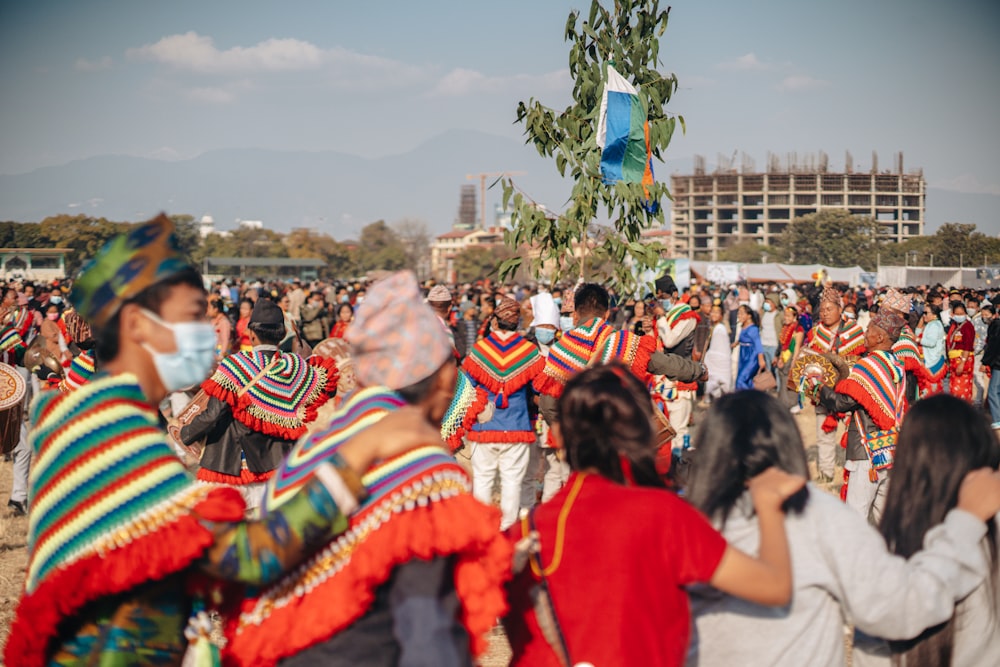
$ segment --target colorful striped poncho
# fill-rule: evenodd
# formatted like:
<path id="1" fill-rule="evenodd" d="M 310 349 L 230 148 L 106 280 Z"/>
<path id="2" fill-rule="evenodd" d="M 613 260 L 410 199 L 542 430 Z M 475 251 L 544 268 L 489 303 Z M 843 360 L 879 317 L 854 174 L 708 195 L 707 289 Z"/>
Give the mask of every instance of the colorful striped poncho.
<path id="1" fill-rule="evenodd" d="M 294 440 L 306 433 L 306 425 L 316 417 L 316 412 L 336 391 L 338 376 L 336 364 L 332 359 L 313 356 L 307 361 L 294 354 L 275 352 L 273 358 L 260 351 L 234 353 L 223 360 L 213 375 L 203 383 L 202 388 L 207 394 L 228 404 L 237 420 L 254 430 L 270 436 L 286 440 Z M 265 368 L 266 373 L 254 380 Z M 243 391 L 249 385 L 249 390 Z"/>
<path id="2" fill-rule="evenodd" d="M 619 361 L 627 366 L 638 379 L 645 384 L 649 382 L 651 376 L 647 369 L 652 355 L 656 350 L 657 340 L 651 335 L 637 335 L 631 331 L 614 331 L 605 341 L 597 353 L 597 357 L 600 362 L 605 364 L 614 361 Z"/>
<path id="3" fill-rule="evenodd" d="M 913 333 L 909 326 L 904 326 L 897 341 L 893 346 L 892 351 L 895 356 L 903 365 L 905 371 L 919 373 L 923 366 L 922 353 Z"/>
<path id="4" fill-rule="evenodd" d="M 601 317 L 592 319 L 567 332 L 551 347 L 543 371 L 532 381 L 536 392 L 559 398 L 567 381 L 576 374 L 588 367 L 594 357 L 600 350 L 610 335 L 614 334 L 614 329 Z"/>
<path id="5" fill-rule="evenodd" d="M 463 363 L 462 368 L 471 378 L 497 396 L 496 403 L 498 408 L 506 408 L 508 396 L 518 391 L 534 380 L 537 375 L 545 368 L 546 360 L 538 351 L 535 345 L 516 333 L 504 341 L 493 331 L 490 335 L 477 342 Z"/>
<path id="6" fill-rule="evenodd" d="M 154 411 L 132 374 L 112 376 L 99 374 L 69 394 L 51 390 L 40 395 L 33 407 L 31 440 L 36 453 L 30 479 L 29 558 L 25 587 L 5 650 L 6 664 L 43 665 L 50 641 L 58 635 L 60 624 L 96 599 L 120 593 L 188 568 L 215 541 L 211 532 L 199 520 L 240 521 L 245 507 L 238 491 L 195 484 L 166 441 Z"/>
<path id="7" fill-rule="evenodd" d="M 688 304 L 681 302 L 672 307 L 668 313 L 664 316 L 667 324 L 670 329 L 674 328 L 682 321 L 691 319 L 698 320 L 698 315 L 692 310 Z"/>
<path id="8" fill-rule="evenodd" d="M 465 372 L 458 370 L 455 394 L 442 420 L 441 431 L 442 439 L 454 453 L 463 446 L 463 438 L 477 421 L 480 414 L 485 408 L 488 401 L 488 394 L 483 388 L 477 387 Z"/>
<path id="9" fill-rule="evenodd" d="M 839 335 L 836 330 L 819 323 L 809 331 L 806 349 L 820 354 L 830 352 L 843 356 L 855 356 L 863 354 L 865 350 L 864 330 L 856 322 L 845 319 L 841 322 Z"/>
<path id="10" fill-rule="evenodd" d="M 835 388 L 837 392 L 847 394 L 864 407 L 877 427 L 882 430 L 887 430 L 897 426 L 903 409 L 904 392 L 903 385 L 904 369 L 892 352 L 876 351 L 867 355 L 854 364 L 847 378 L 839 382 Z"/>
<path id="11" fill-rule="evenodd" d="M 362 478 L 370 497 L 351 518 L 348 530 L 274 585 L 251 591 L 227 626 L 226 663 L 268 666 L 336 635 L 362 617 L 373 603 L 376 589 L 388 580 L 396 566 L 413 559 L 453 558 L 455 585 L 462 607 L 459 616 L 469 634 L 474 654 L 480 654 L 488 645 L 486 634 L 506 608 L 501 585 L 510 575 L 511 548 L 496 528 L 500 518 L 496 509 L 481 504 L 471 496 L 471 484 L 464 470 L 438 446 L 428 446 L 380 463 Z M 308 479 L 315 467 L 353 436 L 403 405 L 402 397 L 382 386 L 360 390 L 348 399 L 326 429 L 298 443 L 269 483 L 263 506 L 265 513 L 279 506 Z"/>

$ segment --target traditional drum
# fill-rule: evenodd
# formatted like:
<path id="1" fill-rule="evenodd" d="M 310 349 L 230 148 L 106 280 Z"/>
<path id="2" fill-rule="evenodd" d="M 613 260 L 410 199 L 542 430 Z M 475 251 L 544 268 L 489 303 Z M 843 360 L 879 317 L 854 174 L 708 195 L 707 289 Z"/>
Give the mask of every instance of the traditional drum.
<path id="1" fill-rule="evenodd" d="M 19 443 L 24 413 L 24 401 L 26 394 L 26 383 L 22 375 L 14 367 L 0 362 L 0 453 L 6 454 L 12 451 Z"/>
<path id="2" fill-rule="evenodd" d="M 791 367 L 787 384 L 789 390 L 798 392 L 804 381 L 813 378 L 819 379 L 821 383 L 832 388 L 841 378 L 841 372 L 828 355 L 821 355 L 808 352 L 804 352 L 795 359 Z"/>
<path id="3" fill-rule="evenodd" d="M 196 416 L 206 408 L 210 398 L 204 390 L 200 390 L 180 414 L 175 418 L 168 420 L 168 434 L 171 438 L 175 447 L 183 462 L 189 467 L 197 468 L 207 440 L 207 435 L 190 445 L 185 445 L 180 436 L 181 429 L 192 422 Z"/>

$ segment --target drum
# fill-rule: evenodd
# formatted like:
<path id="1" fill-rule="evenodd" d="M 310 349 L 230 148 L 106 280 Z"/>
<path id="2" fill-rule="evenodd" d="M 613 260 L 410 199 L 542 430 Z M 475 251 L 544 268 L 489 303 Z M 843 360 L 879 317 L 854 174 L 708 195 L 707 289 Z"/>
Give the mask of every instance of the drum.
<path id="1" fill-rule="evenodd" d="M 21 431 L 24 415 L 24 403 L 27 387 L 25 380 L 17 369 L 5 363 L 0 363 L 0 453 L 6 454 L 12 451 L 20 441 Z"/>
<path id="2" fill-rule="evenodd" d="M 177 452 L 184 463 L 189 467 L 196 468 L 203 452 L 207 439 L 207 435 L 189 445 L 184 444 L 180 436 L 181 429 L 191 423 L 197 415 L 203 411 L 208 405 L 210 397 L 206 394 L 204 390 L 200 390 L 192 399 L 180 414 L 169 419 L 167 430 Z"/>
<path id="3" fill-rule="evenodd" d="M 803 381 L 809 378 L 818 378 L 822 384 L 833 388 L 841 378 L 841 373 L 831 360 L 827 356 L 806 352 L 799 355 L 792 364 L 789 374 L 787 386 L 789 390 L 798 392 Z"/>

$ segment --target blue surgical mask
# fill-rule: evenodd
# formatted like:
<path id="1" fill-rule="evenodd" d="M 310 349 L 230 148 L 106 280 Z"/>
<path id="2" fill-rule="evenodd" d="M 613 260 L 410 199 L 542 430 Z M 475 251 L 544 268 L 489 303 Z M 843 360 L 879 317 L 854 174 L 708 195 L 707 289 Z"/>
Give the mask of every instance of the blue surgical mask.
<path id="1" fill-rule="evenodd" d="M 550 329 L 540 328 L 535 328 L 535 337 L 538 342 L 544 345 L 551 345 L 555 338 L 555 331 Z"/>
<path id="2" fill-rule="evenodd" d="M 773 310 L 773 306 L 772 305 L 769 301 L 765 301 L 763 308 L 766 312 L 769 312 Z"/>
<path id="3" fill-rule="evenodd" d="M 572 316 L 565 315 L 560 317 L 560 329 L 563 331 L 568 331 L 574 328 L 573 320 Z"/>
<path id="4" fill-rule="evenodd" d="M 960 324 L 965 322 L 968 316 L 964 315 L 952 315 L 952 320 Z"/>
<path id="5" fill-rule="evenodd" d="M 780 302 L 782 306 L 787 306 L 789 302 L 788 297 L 784 296 L 780 297 Z"/>
<path id="6" fill-rule="evenodd" d="M 672 301 L 669 299 L 663 299 L 660 301 L 661 307 L 662 307 L 664 311 L 669 311 L 671 309 L 672 305 Z"/>
<path id="7" fill-rule="evenodd" d="M 212 326 L 204 322 L 192 322 L 168 323 L 152 312 L 144 309 L 143 314 L 156 323 L 172 331 L 177 351 L 168 353 L 158 352 L 146 343 L 142 345 L 152 357 L 156 369 L 161 381 L 168 392 L 174 392 L 200 383 L 209 375 L 215 362 L 216 335 Z"/>
<path id="8" fill-rule="evenodd" d="M 62 297 L 60 296 L 51 296 L 49 300 L 51 304 L 58 304 L 62 303 Z"/>
<path id="9" fill-rule="evenodd" d="M 562 299 L 561 297 L 559 298 L 554 298 L 553 301 L 557 307 L 558 308 L 560 308 L 562 303 Z"/>

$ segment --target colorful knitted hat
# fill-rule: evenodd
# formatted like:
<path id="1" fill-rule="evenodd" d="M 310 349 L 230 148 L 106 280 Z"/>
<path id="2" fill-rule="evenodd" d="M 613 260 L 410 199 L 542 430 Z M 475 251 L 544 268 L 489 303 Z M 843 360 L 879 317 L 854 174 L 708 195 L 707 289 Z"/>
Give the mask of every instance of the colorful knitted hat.
<path id="1" fill-rule="evenodd" d="M 362 386 L 385 386 L 391 389 L 401 389 L 432 376 L 453 354 L 451 343 L 437 316 L 421 298 L 417 282 L 413 273 L 405 270 L 373 284 L 344 336 L 351 345 L 357 379 Z"/>
<path id="2" fill-rule="evenodd" d="M 843 306 L 840 293 L 834 288 L 829 285 L 822 290 L 820 297 L 820 303 L 825 302 L 831 302 L 839 308 Z"/>
<path id="3" fill-rule="evenodd" d="M 445 285 L 435 285 L 429 292 L 427 300 L 431 302 L 437 302 L 439 303 L 452 301 L 452 294 Z"/>
<path id="4" fill-rule="evenodd" d="M 889 288 L 886 293 L 882 301 L 882 307 L 894 310 L 907 315 L 911 309 L 911 296 L 905 295 L 893 288 Z"/>
<path id="5" fill-rule="evenodd" d="M 519 322 L 521 313 L 519 304 L 513 299 L 505 296 L 498 299 L 494 312 L 495 317 L 502 323 L 508 325 L 515 325 Z"/>
<path id="6" fill-rule="evenodd" d="M 893 342 L 897 341 L 901 331 L 905 323 L 903 316 L 894 310 L 883 307 L 876 313 L 871 316 L 869 326 L 875 326 L 885 331 Z"/>
<path id="7" fill-rule="evenodd" d="M 96 327 L 102 326 L 117 313 L 121 305 L 147 288 L 183 271 L 195 268 L 180 254 L 174 231 L 174 224 L 164 213 L 154 219 L 108 241 L 96 257 L 86 264 L 74 284 L 70 301 L 82 317 Z"/>

